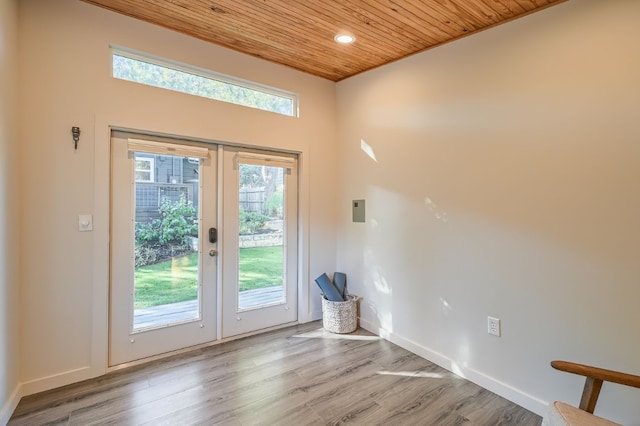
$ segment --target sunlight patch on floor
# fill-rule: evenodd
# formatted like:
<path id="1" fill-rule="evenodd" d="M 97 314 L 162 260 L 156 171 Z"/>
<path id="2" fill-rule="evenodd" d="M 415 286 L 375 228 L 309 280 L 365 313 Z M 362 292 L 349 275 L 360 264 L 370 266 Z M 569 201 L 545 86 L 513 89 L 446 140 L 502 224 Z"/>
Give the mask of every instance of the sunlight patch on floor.
<path id="1" fill-rule="evenodd" d="M 378 371 L 377 374 L 380 375 L 390 375 L 407 377 L 426 378 L 440 379 L 444 377 L 442 374 L 437 373 L 433 373 L 421 371 L 398 371 L 394 372 L 390 371 Z"/>
<path id="2" fill-rule="evenodd" d="M 299 334 L 293 336 L 291 337 L 306 338 L 320 338 L 329 339 L 352 340 L 367 340 L 369 341 L 380 340 L 380 337 L 373 335 L 347 334 L 337 334 L 329 332 L 322 328 L 308 332 Z"/>

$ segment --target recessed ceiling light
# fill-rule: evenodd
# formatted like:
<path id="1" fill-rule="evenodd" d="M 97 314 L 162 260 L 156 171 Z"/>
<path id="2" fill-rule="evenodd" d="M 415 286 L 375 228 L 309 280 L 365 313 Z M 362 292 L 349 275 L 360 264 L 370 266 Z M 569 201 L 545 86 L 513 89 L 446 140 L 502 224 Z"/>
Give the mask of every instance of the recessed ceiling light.
<path id="1" fill-rule="evenodd" d="M 339 34 L 334 37 L 335 41 L 342 44 L 349 44 L 354 42 L 355 41 L 355 37 L 351 35 L 345 34 Z"/>

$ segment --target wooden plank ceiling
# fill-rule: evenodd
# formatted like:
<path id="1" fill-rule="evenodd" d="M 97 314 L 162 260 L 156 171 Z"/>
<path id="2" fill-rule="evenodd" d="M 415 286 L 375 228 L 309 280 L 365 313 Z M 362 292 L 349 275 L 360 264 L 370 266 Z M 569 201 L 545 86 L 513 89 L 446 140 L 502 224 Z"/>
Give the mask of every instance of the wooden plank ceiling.
<path id="1" fill-rule="evenodd" d="M 359 73 L 543 9 L 566 0 L 82 0 L 89 3 L 207 41 L 334 81 L 338 81 Z M 356 37 L 355 43 L 344 45 L 334 42 L 334 36 L 340 33 L 347 33 Z"/>

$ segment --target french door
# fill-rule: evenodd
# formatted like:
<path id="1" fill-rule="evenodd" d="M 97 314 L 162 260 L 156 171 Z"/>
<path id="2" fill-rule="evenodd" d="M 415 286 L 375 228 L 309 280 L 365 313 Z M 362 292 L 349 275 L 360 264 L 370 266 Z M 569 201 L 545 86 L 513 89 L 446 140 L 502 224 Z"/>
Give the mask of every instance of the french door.
<path id="1" fill-rule="evenodd" d="M 111 140 L 111 255 L 109 365 L 116 365 L 297 320 L 297 180 L 296 159 L 292 157 L 236 150 L 213 145 L 194 145 L 178 141 L 162 142 L 146 140 L 118 133 Z"/>
<path id="2" fill-rule="evenodd" d="M 214 148 L 113 137 L 111 151 L 111 228 L 110 343 L 109 364 L 115 365 L 214 340 L 217 333 L 216 296 L 217 258 L 208 254 L 218 246 L 205 237 L 208 229 L 217 227 L 217 196 L 203 196 L 217 185 L 217 152 Z"/>
<path id="3" fill-rule="evenodd" d="M 222 336 L 228 337 L 297 320 L 297 170 L 295 158 L 226 148 L 221 147 L 223 162 L 223 219 L 222 223 L 224 255 L 222 259 Z"/>

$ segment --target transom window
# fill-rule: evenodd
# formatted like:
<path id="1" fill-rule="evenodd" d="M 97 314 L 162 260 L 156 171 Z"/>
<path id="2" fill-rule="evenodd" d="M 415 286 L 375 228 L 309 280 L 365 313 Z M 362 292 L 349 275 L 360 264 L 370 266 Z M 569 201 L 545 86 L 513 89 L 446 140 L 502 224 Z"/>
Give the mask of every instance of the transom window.
<path id="1" fill-rule="evenodd" d="M 228 76 L 166 59 L 159 58 L 122 48 L 112 47 L 113 77 L 120 79 L 216 100 L 259 109 L 294 117 L 298 117 L 298 103 L 297 94 Z"/>

